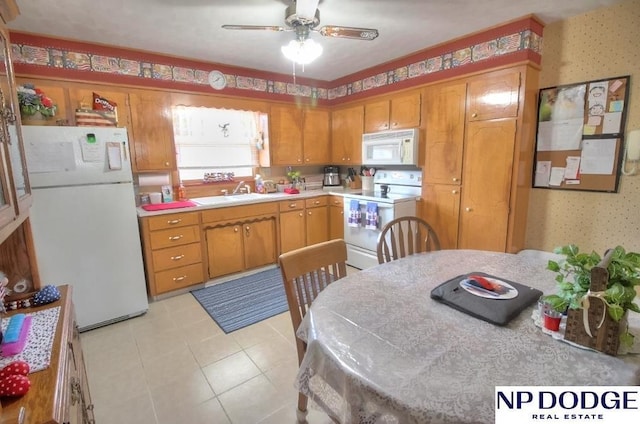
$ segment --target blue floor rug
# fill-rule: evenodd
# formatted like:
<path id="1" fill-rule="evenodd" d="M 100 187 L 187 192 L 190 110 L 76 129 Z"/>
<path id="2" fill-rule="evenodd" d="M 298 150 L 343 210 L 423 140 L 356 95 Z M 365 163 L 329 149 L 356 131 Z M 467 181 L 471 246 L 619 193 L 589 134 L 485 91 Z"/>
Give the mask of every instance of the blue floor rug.
<path id="1" fill-rule="evenodd" d="M 225 333 L 229 333 L 289 310 L 279 267 L 254 274 L 201 289 L 195 290 L 191 292 L 198 301 Z"/>

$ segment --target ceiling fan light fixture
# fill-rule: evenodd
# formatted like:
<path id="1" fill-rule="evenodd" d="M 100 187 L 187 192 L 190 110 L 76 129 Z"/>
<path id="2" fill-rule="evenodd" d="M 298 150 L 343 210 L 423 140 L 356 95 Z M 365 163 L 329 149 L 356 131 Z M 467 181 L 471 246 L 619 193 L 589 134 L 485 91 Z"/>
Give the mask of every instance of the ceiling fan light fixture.
<path id="1" fill-rule="evenodd" d="M 321 45 L 311 39 L 300 40 L 296 39 L 291 41 L 286 45 L 281 47 L 281 51 L 286 58 L 298 64 L 305 65 L 310 63 L 319 57 L 322 53 L 323 49 Z"/>

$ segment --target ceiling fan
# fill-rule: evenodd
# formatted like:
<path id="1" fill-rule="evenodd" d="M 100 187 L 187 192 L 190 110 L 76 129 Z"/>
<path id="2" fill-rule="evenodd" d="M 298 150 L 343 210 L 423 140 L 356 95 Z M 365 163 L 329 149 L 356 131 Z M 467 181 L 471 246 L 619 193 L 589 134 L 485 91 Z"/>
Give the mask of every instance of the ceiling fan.
<path id="1" fill-rule="evenodd" d="M 293 0 L 292 4 L 285 9 L 285 26 L 234 25 L 222 25 L 222 28 L 234 30 L 256 30 L 279 31 L 295 31 L 297 41 L 302 42 L 308 39 L 311 31 L 319 33 L 324 36 L 365 40 L 373 40 L 379 35 L 376 29 L 328 25 L 317 29 L 320 22 L 320 13 L 318 9 L 318 4 L 320 0 Z"/>

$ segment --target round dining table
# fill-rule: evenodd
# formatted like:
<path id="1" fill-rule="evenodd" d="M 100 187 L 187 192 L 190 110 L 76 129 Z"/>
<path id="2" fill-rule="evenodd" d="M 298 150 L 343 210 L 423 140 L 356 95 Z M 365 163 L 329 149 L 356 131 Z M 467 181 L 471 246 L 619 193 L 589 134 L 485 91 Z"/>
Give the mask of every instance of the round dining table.
<path id="1" fill-rule="evenodd" d="M 547 260 L 523 255 L 469 250 L 444 250 L 414 255 L 354 273 L 329 285 L 315 300 L 297 331 L 297 336 L 307 342 L 307 349 L 296 379 L 296 387 L 339 423 L 494 423 L 495 386 L 535 386 L 640 385 L 640 354 L 611 356 L 567 343 L 542 331 L 535 321 L 537 302 L 529 306 L 504 326 L 498 326 L 463 313 L 430 297 L 431 291 L 442 283 L 462 274 L 481 272 L 541 290 L 545 295 L 556 291 L 555 273 L 546 269 Z M 632 333 L 640 328 L 639 313 L 629 315 L 629 328 Z"/>

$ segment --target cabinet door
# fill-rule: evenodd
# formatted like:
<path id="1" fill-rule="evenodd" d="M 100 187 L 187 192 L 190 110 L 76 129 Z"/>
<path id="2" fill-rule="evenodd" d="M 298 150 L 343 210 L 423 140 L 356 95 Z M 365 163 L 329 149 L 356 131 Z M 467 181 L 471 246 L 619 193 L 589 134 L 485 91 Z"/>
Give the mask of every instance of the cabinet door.
<path id="1" fill-rule="evenodd" d="M 329 201 L 329 240 L 344 238 L 344 215 L 343 198 L 336 196 L 332 196 Z"/>
<path id="2" fill-rule="evenodd" d="M 332 152 L 332 162 L 338 164 L 360 164 L 362 155 L 361 149 L 364 120 L 364 106 L 356 106 L 354 107 L 338 110 L 332 112 L 331 126 Z"/>
<path id="3" fill-rule="evenodd" d="M 504 252 L 506 248 L 506 243 L 509 215 L 509 209 L 516 127 L 516 120 L 501 120 L 499 121 L 482 121 L 470 122 L 467 132 L 464 155 L 463 190 L 460 216 L 458 248 L 465 249 L 490 250 Z"/>
<path id="4" fill-rule="evenodd" d="M 399 129 L 419 127 L 421 118 L 421 96 L 419 91 L 400 95 L 393 97 L 391 101 L 389 116 L 389 129 Z"/>
<path id="5" fill-rule="evenodd" d="M 131 115 L 132 135 L 130 142 L 132 148 L 135 171 L 167 171 L 175 169 L 175 150 L 173 136 L 172 118 L 169 94 L 160 92 L 146 91 L 137 91 L 129 94 Z"/>
<path id="6" fill-rule="evenodd" d="M 206 230 L 206 237 L 209 272 L 208 270 L 209 278 L 214 278 L 220 276 L 242 271 L 244 268 L 242 225 L 238 224 L 214 228 Z"/>
<path id="7" fill-rule="evenodd" d="M 246 269 L 250 269 L 274 263 L 276 262 L 276 230 L 275 217 L 270 218 L 243 224 L 243 230 L 245 257 L 245 265 Z"/>
<path id="8" fill-rule="evenodd" d="M 303 165 L 302 137 L 303 137 L 301 126 L 302 120 L 302 110 L 294 106 L 278 106 L 271 106 L 269 125 L 271 137 L 269 141 L 270 145 L 271 165 Z"/>
<path id="9" fill-rule="evenodd" d="M 328 222 L 329 224 L 328 209 L 327 205 L 322 207 L 308 208 L 306 210 L 306 245 L 311 245 L 326 241 L 329 239 Z"/>
<path id="10" fill-rule="evenodd" d="M 9 169 L 4 168 L 8 165 L 8 153 L 9 132 L 7 118 L 13 119 L 15 115 L 11 99 L 14 94 L 9 48 L 9 43 L 4 30 L 0 30 L 0 49 L 3 59 L 0 63 L 0 98 L 1 102 L 0 106 L 2 114 L 0 116 L 1 120 L 0 125 L 0 226 L 4 226 L 13 220 L 16 216 L 16 210 L 14 206 L 14 199 L 12 195 L 13 190 L 8 173 Z"/>
<path id="11" fill-rule="evenodd" d="M 43 91 L 45 95 L 51 99 L 56 107 L 56 111 L 54 116 L 46 119 L 41 119 L 35 116 L 30 116 L 21 114 L 21 121 L 22 125 L 54 126 L 63 125 L 70 125 L 74 112 L 68 108 L 68 90 L 64 87 L 56 85 L 48 85 L 45 80 L 36 80 L 22 77 L 17 83 L 20 85 L 28 83 L 34 84 L 35 88 Z"/>
<path id="12" fill-rule="evenodd" d="M 285 253 L 305 246 L 306 242 L 305 236 L 306 234 L 304 210 L 297 210 L 293 211 L 280 213 L 280 231 L 281 253 Z"/>
<path id="13" fill-rule="evenodd" d="M 364 107 L 364 132 L 368 133 L 387 130 L 389 129 L 390 105 L 389 100 L 383 100 L 381 101 L 367 103 Z"/>
<path id="14" fill-rule="evenodd" d="M 441 249 L 457 249 L 458 229 L 460 198 L 460 187 L 455 185 L 431 184 L 424 184 L 422 190 L 424 202 L 423 204 L 425 220 L 432 226 L 436 233 L 440 242 Z"/>
<path id="15" fill-rule="evenodd" d="M 129 103 L 128 95 L 126 92 L 112 91 L 107 91 L 102 88 L 104 87 L 95 87 L 83 88 L 73 87 L 69 89 L 70 101 L 72 109 L 84 107 L 87 108 L 92 109 L 93 95 L 95 93 L 112 102 L 116 103 L 116 114 L 118 125 L 118 127 L 130 128 Z"/>
<path id="16" fill-rule="evenodd" d="M 327 164 L 330 160 L 330 121 L 329 112 L 326 110 L 311 109 L 304 112 L 303 139 L 304 165 L 316 164 Z"/>
<path id="17" fill-rule="evenodd" d="M 424 182 L 436 184 L 460 184 L 462 173 L 462 167 L 465 121 L 466 83 L 460 83 L 452 85 L 438 85 L 425 88 L 425 123 L 426 131 L 424 170 Z"/>
<path id="18" fill-rule="evenodd" d="M 471 121 L 513 117 L 517 117 L 518 113 L 519 103 L 520 72 L 507 69 L 506 71 L 494 72 L 487 76 L 482 76 L 469 82 L 468 116 Z"/>

